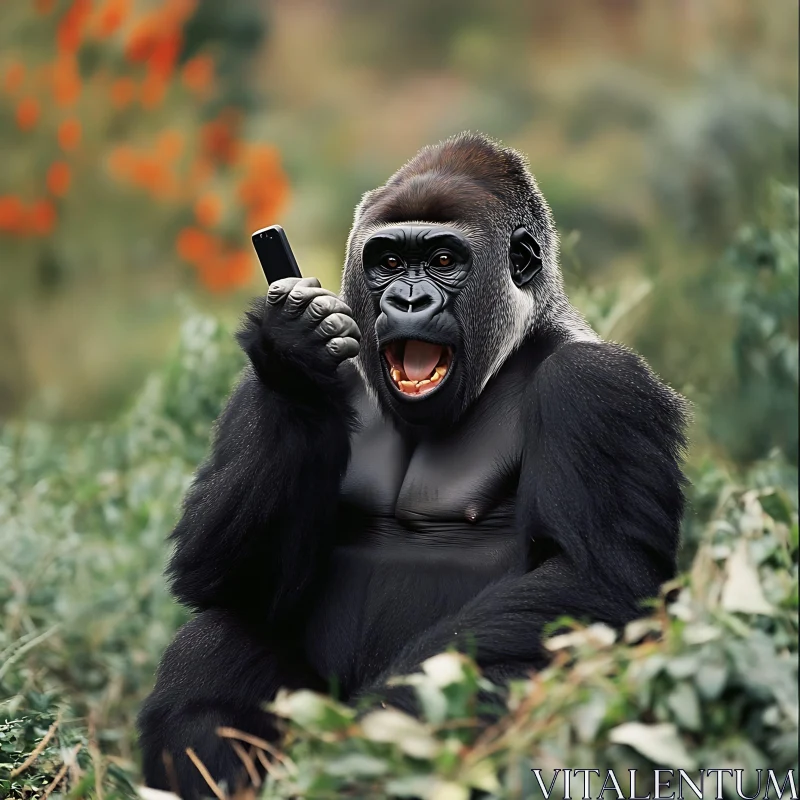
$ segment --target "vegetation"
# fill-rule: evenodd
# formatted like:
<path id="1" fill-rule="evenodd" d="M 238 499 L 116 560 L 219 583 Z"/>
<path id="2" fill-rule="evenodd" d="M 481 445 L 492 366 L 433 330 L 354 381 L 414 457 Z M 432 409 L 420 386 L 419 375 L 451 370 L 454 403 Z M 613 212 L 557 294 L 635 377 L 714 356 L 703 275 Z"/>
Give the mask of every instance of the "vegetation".
<path id="1" fill-rule="evenodd" d="M 469 661 L 451 654 L 428 664 L 426 677 L 414 680 L 429 719 L 420 725 L 387 709 L 356 720 L 352 710 L 307 693 L 279 697 L 274 708 L 288 719 L 283 755 L 264 788 L 265 797 L 412 796 L 431 798 L 467 797 L 470 786 L 500 797 L 530 796 L 532 778 L 528 765 L 616 767 L 652 764 L 686 768 L 710 763 L 786 769 L 794 765 L 797 732 L 798 536 L 796 469 L 776 450 L 769 457 L 739 471 L 711 458 L 692 464 L 692 509 L 685 524 L 683 557 L 687 570 L 665 593 L 649 620 L 631 625 L 618 643 L 607 629 L 574 625 L 574 633 L 553 640 L 554 666 L 512 690 L 509 716 L 487 732 L 478 732 L 473 717 L 492 692 Z M 5 554 L 0 583 L 3 623 L 0 635 L 0 715 L 0 787 L 12 797 L 31 797 L 58 776 L 76 798 L 129 795 L 136 775 L 132 717 L 150 684 L 157 658 L 184 615 L 167 596 L 159 573 L 165 556 L 164 537 L 193 469 L 206 449 L 209 428 L 242 363 L 228 331 L 212 318 L 187 311 L 178 351 L 162 371 L 151 377 L 128 412 L 112 423 L 66 428 L 31 422 L 5 425 L 0 441 L 0 549 Z M 759 327 L 765 338 L 745 338 L 752 363 L 787 363 L 773 337 L 784 312 L 783 293 L 766 291 L 758 271 L 744 271 L 751 282 L 740 301 L 767 314 Z M 797 277 L 797 251 L 783 245 L 796 234 L 796 219 L 785 228 L 761 232 L 777 251 L 777 281 L 784 271 Z M 753 231 L 743 231 L 734 250 L 740 259 L 752 251 Z M 586 309 L 600 328 L 615 310 L 589 304 Z M 791 391 L 782 371 L 771 393 Z M 738 378 L 747 393 L 749 372 Z M 743 330 L 752 322 L 742 314 Z"/>
<path id="2" fill-rule="evenodd" d="M 251 106 L 247 57 L 261 40 L 260 18 L 244 7 L 223 16 L 217 3 L 177 0 L 154 3 L 120 0 L 57 2 L 15 1 L 4 6 L 0 46 L 0 142 L 8 164 L 0 184 L 0 255 L 9 266 L 0 298 L 0 353 L 12 370 L 0 370 L 0 414 L 16 407 L 33 380 L 24 354 L 31 346 L 31 329 L 53 332 L 53 322 L 43 308 L 72 316 L 58 299 L 84 304 L 89 319 L 100 314 L 86 334 L 98 336 L 97 324 L 116 340 L 115 314 L 133 321 L 142 312 L 151 319 L 152 335 L 164 335 L 164 310 L 152 309 L 153 298 L 198 285 L 211 293 L 227 293 L 251 282 L 256 264 L 248 234 L 279 214 L 288 199 L 288 182 L 278 150 L 269 142 L 247 140 L 243 126 Z M 116 352 L 136 354 L 141 337 L 126 329 Z M 82 326 L 68 326 L 70 341 L 79 341 Z M 90 302 L 100 286 L 108 293 L 102 304 Z M 48 363 L 49 374 L 59 369 Z"/>
<path id="3" fill-rule="evenodd" d="M 1 108 L 16 124 L 4 126 L 4 151 L 11 156 L 12 174 L 5 178 L 0 206 L 0 230 L 11 242 L 36 237 L 42 243 L 17 251 L 35 263 L 17 273 L 20 279 L 52 284 L 74 270 L 136 268 L 136 261 L 172 242 L 179 258 L 196 268 L 199 279 L 215 292 L 250 278 L 250 252 L 241 244 L 260 219 L 274 216 L 285 200 L 287 185 L 275 148 L 241 140 L 242 110 L 234 99 L 223 95 L 226 84 L 218 78 L 214 49 L 212 7 L 193 0 L 169 0 L 150 10 L 125 0 L 107 0 L 98 6 L 86 1 L 70 3 L 59 15 L 53 3 L 13 4 L 3 27 L 4 50 L 26 45 L 25 58 L 9 59 L 4 68 L 6 101 Z M 89 218 L 103 231 L 103 236 L 87 237 L 82 233 Z"/>
<path id="4" fill-rule="evenodd" d="M 0 139 L 7 164 L 0 181 L 0 797 L 111 800 L 135 796 L 138 777 L 133 717 L 151 684 L 158 657 L 186 615 L 166 593 L 162 577 L 167 535 L 193 471 L 206 451 L 210 427 L 243 364 L 230 332 L 248 294 L 264 290 L 248 241 L 251 230 L 280 220 L 288 229 L 303 270 L 334 290 L 353 204 L 423 144 L 465 128 L 482 129 L 526 151 L 561 228 L 563 268 L 571 297 L 604 336 L 633 346 L 695 406 L 689 461 L 691 506 L 684 523 L 680 578 L 665 588 L 648 618 L 619 635 L 578 620 L 552 642 L 554 666 L 500 697 L 467 659 L 445 653 L 413 679 L 428 716 L 420 724 L 381 708 L 358 717 L 332 700 L 301 693 L 276 700 L 287 734 L 259 795 L 309 798 L 410 796 L 441 799 L 539 797 L 534 767 L 548 786 L 554 768 L 741 767 L 753 781 L 755 768 L 796 769 L 798 722 L 798 382 L 797 3 L 723 0 L 713 4 L 522 2 L 515 0 L 426 3 L 209 0 L 6 0 L 0 34 Z M 486 701 L 509 703 L 509 713 L 487 732 L 472 723 Z M 264 758 L 261 743 L 243 742 L 243 761 Z"/>

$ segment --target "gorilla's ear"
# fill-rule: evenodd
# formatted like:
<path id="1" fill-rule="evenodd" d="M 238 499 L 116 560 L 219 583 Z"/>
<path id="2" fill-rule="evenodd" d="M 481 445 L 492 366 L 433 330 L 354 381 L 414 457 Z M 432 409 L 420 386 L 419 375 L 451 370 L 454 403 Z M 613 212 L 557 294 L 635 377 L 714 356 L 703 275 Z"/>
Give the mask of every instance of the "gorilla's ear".
<path id="1" fill-rule="evenodd" d="M 542 269 L 541 249 L 539 244 L 526 227 L 518 227 L 511 235 L 509 256 L 512 280 L 519 288 L 525 285 Z"/>

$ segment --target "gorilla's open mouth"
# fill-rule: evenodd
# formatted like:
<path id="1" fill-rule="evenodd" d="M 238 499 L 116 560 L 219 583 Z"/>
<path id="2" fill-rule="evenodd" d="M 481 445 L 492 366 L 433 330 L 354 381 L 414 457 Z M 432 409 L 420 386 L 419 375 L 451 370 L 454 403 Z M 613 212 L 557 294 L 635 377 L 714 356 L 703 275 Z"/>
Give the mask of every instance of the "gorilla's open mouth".
<path id="1" fill-rule="evenodd" d="M 411 397 L 424 395 L 438 388 L 446 377 L 452 363 L 453 351 L 449 346 L 414 340 L 394 340 L 383 349 L 383 354 L 390 378 L 397 390 L 404 395 Z"/>

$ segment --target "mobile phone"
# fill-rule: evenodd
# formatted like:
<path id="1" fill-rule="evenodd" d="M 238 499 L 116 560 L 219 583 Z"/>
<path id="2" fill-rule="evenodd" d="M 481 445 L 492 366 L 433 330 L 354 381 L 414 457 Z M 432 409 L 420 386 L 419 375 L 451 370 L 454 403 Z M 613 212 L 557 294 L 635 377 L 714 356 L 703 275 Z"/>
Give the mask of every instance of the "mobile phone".
<path id="1" fill-rule="evenodd" d="M 277 224 L 258 230 L 252 234 L 252 241 L 267 281 L 270 284 L 283 278 L 294 277 L 298 278 L 302 276 L 283 228 Z"/>

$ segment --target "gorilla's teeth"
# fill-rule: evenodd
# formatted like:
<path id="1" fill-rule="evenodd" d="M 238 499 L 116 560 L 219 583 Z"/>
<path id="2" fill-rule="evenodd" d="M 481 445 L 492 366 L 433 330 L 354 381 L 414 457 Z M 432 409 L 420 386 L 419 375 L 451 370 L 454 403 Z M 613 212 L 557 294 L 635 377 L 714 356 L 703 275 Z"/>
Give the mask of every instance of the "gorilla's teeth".
<path id="1" fill-rule="evenodd" d="M 397 386 L 403 393 L 412 395 L 421 393 L 428 391 L 441 381 L 447 371 L 448 367 L 444 364 L 436 367 L 431 373 L 429 377 L 418 381 L 409 379 L 405 372 L 399 367 L 391 366 L 389 371 L 392 379 Z"/>

